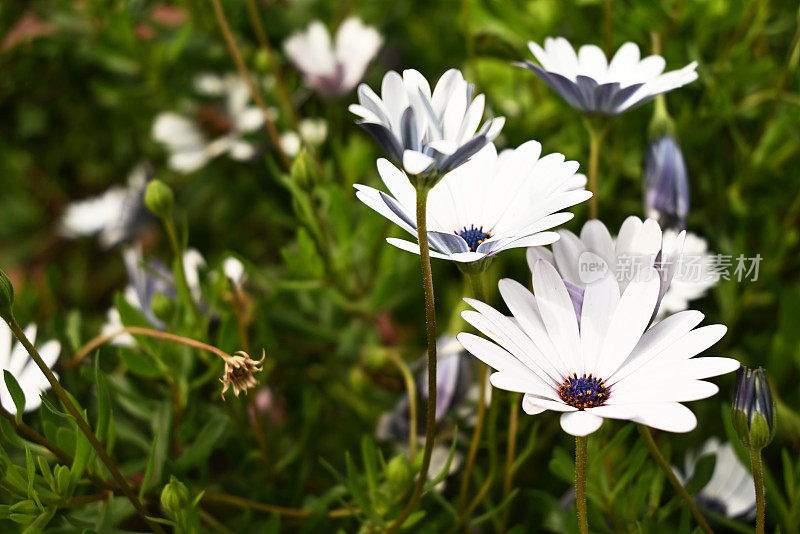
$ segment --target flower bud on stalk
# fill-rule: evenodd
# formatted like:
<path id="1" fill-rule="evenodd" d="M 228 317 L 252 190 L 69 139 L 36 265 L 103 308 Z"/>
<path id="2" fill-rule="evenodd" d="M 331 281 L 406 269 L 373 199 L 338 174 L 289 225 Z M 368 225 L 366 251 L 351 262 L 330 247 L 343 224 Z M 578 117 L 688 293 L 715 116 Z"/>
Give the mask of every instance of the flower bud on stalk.
<path id="1" fill-rule="evenodd" d="M 775 407 L 769 384 L 763 368 L 752 370 L 742 366 L 737 372 L 733 403 L 732 422 L 740 440 L 744 446 L 753 451 L 759 451 L 771 442 L 775 433 Z"/>
<path id="2" fill-rule="evenodd" d="M 179 513 L 189 504 L 191 496 L 187 487 L 179 480 L 173 476 L 171 476 L 169 483 L 165 485 L 162 491 L 160 500 L 162 505 L 166 509 L 175 514 Z"/>
<path id="3" fill-rule="evenodd" d="M 174 205 L 174 195 L 171 189 L 165 183 L 160 180 L 153 180 L 146 186 L 144 200 L 148 209 L 161 219 L 168 220 L 171 218 Z"/>

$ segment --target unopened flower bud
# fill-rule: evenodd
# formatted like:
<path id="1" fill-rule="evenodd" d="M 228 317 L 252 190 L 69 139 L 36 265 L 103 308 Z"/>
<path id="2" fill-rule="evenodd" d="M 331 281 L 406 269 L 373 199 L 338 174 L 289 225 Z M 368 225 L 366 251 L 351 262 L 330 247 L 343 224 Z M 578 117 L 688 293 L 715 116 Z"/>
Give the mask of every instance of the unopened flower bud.
<path id="1" fill-rule="evenodd" d="M 386 467 L 386 478 L 391 488 L 395 492 L 400 492 L 407 486 L 411 479 L 411 470 L 408 459 L 404 454 L 398 454 L 390 460 Z"/>
<path id="2" fill-rule="evenodd" d="M 0 317 L 7 321 L 11 320 L 14 300 L 14 289 L 10 280 L 4 272 L 0 269 Z"/>
<path id="3" fill-rule="evenodd" d="M 652 140 L 648 146 L 644 161 L 644 185 L 643 190 L 645 215 L 649 218 L 654 218 L 664 227 L 671 227 L 677 229 L 684 229 L 689 209 L 690 197 L 688 175 L 684 158 L 681 150 L 674 137 L 665 135 Z"/>
<path id="4" fill-rule="evenodd" d="M 144 197 L 145 203 L 149 210 L 162 219 L 167 219 L 171 217 L 174 204 L 174 196 L 172 190 L 163 181 L 155 179 L 149 182 L 146 188 Z"/>
<path id="5" fill-rule="evenodd" d="M 743 445 L 751 450 L 760 450 L 771 442 L 775 433 L 775 408 L 769 384 L 762 368 L 752 370 L 743 366 L 737 371 L 732 412 L 732 421 L 739 438 Z"/>
<path id="6" fill-rule="evenodd" d="M 303 188 L 308 188 L 314 183 L 314 163 L 312 159 L 305 150 L 300 150 L 292 163 L 291 170 L 291 178 L 296 184 Z"/>
<path id="7" fill-rule="evenodd" d="M 161 494 L 161 503 L 164 508 L 171 512 L 176 514 L 183 510 L 183 508 L 189 504 L 190 500 L 190 493 L 186 485 L 172 475 L 169 482 L 164 487 Z"/>
<path id="8" fill-rule="evenodd" d="M 159 292 L 155 292 L 153 295 L 150 307 L 154 315 L 159 319 L 166 321 L 171 316 L 174 309 L 174 303 L 172 299 L 163 293 Z"/>

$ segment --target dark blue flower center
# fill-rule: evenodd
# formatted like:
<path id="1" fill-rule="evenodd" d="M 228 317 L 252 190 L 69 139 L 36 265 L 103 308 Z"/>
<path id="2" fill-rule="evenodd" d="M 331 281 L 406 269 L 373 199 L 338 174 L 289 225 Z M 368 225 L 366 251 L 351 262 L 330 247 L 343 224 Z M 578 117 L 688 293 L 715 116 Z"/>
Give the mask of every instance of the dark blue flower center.
<path id="1" fill-rule="evenodd" d="M 727 516 L 727 505 L 721 500 L 715 497 L 711 497 L 704 495 L 697 495 L 694 500 L 697 504 L 706 509 L 724 516 Z"/>
<path id="2" fill-rule="evenodd" d="M 575 372 L 573 375 L 566 378 L 559 388 L 559 395 L 565 403 L 581 410 L 603 405 L 609 397 L 610 391 L 606 386 L 603 380 L 592 376 L 592 374 L 579 376 Z"/>
<path id="3" fill-rule="evenodd" d="M 482 227 L 476 228 L 472 224 L 468 230 L 465 226 L 461 231 L 454 231 L 455 234 L 460 236 L 466 241 L 470 251 L 475 252 L 480 244 L 484 242 L 484 241 L 492 236 L 491 232 L 484 232 Z"/>

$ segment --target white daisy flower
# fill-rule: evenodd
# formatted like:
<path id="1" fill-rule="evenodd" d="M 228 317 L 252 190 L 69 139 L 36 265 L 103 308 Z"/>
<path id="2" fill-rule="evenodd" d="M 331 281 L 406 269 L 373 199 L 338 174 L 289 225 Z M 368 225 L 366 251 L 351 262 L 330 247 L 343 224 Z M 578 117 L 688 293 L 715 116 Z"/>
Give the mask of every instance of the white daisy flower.
<path id="1" fill-rule="evenodd" d="M 687 84 L 698 78 L 696 61 L 679 70 L 664 73 L 665 61 L 662 56 L 652 55 L 642 59 L 639 47 L 631 42 L 624 43 L 609 62 L 602 50 L 594 45 L 584 45 L 576 53 L 571 44 L 563 37 L 551 38 L 547 37 L 543 48 L 533 41 L 529 42 L 528 47 L 538 61 L 539 65 L 527 60 L 517 64 L 534 72 L 573 107 L 586 112 L 608 115 L 616 115 L 649 101 L 658 95 Z"/>
<path id="2" fill-rule="evenodd" d="M 297 157 L 302 147 L 302 140 L 299 134 L 295 131 L 289 130 L 281 134 L 279 138 L 279 142 L 284 153 L 291 158 Z"/>
<path id="3" fill-rule="evenodd" d="M 293 33 L 283 44 L 284 51 L 290 60 L 301 73 L 307 85 L 325 97 L 332 98 L 341 97 L 350 92 L 363 77 L 369 64 L 375 57 L 384 39 L 374 27 L 364 25 L 360 18 L 350 17 L 343 22 L 337 31 L 334 43 L 324 24 L 318 20 L 311 23 L 305 31 Z"/>
<path id="4" fill-rule="evenodd" d="M 666 314 L 688 309 L 690 301 L 701 298 L 719 281 L 720 275 L 713 270 L 715 255 L 709 252 L 706 240 L 691 232 L 686 234 L 682 253 L 679 258 L 675 273 L 668 290 L 663 297 L 659 311 L 659 316 Z M 674 249 L 679 238 L 679 234 L 675 230 L 667 229 L 663 231 L 663 244 L 665 251 Z"/>
<path id="5" fill-rule="evenodd" d="M 576 173 L 579 163 L 565 160 L 562 154 L 555 153 L 541 157 L 541 144 L 530 140 L 516 149 L 506 149 L 499 154 L 491 143 L 468 162 L 449 173 L 429 191 L 427 210 L 428 236 L 432 257 L 462 262 L 474 262 L 506 249 L 551 244 L 559 238 L 557 233 L 546 231 L 571 219 L 574 214 L 560 211 L 591 198 L 591 192 L 585 190 L 585 176 Z M 380 175 L 391 195 L 364 185 L 356 184 L 358 199 L 411 234 L 417 236 L 415 190 L 407 175 L 383 158 L 377 163 Z M 405 250 L 419 254 L 419 243 L 389 237 L 388 243 Z"/>
<path id="6" fill-rule="evenodd" d="M 620 292 L 624 291 L 629 282 L 654 266 L 661 280 L 659 299 L 663 298 L 676 272 L 683 247 L 685 232 L 681 232 L 668 242 L 662 239 L 662 231 L 658 223 L 652 219 L 642 220 L 635 216 L 630 216 L 623 222 L 616 239 L 612 239 L 607 227 L 600 221 L 595 219 L 585 222 L 579 237 L 567 230 L 558 230 L 560 239 L 553 244 L 552 252 L 541 247 L 528 248 L 527 259 L 531 270 L 537 260 L 542 259 L 553 265 L 565 281 L 577 308 L 580 309 L 584 286 L 611 273 L 618 282 Z"/>
<path id="7" fill-rule="evenodd" d="M 440 176 L 459 166 L 496 138 L 506 121 L 501 117 L 487 120 L 478 130 L 484 111 L 485 95 L 474 96 L 475 86 L 466 81 L 459 70 L 451 69 L 443 74 L 432 93 L 427 81 L 417 70 L 404 70 L 402 77 L 396 71 L 389 71 L 383 78 L 380 97 L 364 83 L 358 87 L 359 104 L 349 106 L 350 111 L 362 118 L 356 122 L 370 133 L 387 152 L 392 160 L 399 164 L 411 175 L 434 173 Z"/>
<path id="8" fill-rule="evenodd" d="M 98 196 L 70 203 L 59 221 L 59 233 L 70 238 L 96 236 L 101 246 L 107 249 L 134 238 L 151 217 L 144 205 L 143 197 L 150 170 L 146 164 L 140 164 L 135 167 L 128 176 L 127 186 L 114 186 Z"/>
<path id="9" fill-rule="evenodd" d="M 723 444 L 716 438 L 711 438 L 705 442 L 698 454 L 687 453 L 684 466 L 685 471 L 681 473 L 678 469 L 672 468 L 682 484 L 686 485 L 694 475 L 697 464 L 704 456 L 713 455 L 717 457 L 710 480 L 695 497 L 695 501 L 702 507 L 730 518 L 745 517 L 753 517 L 756 506 L 756 497 L 753 477 L 749 470 L 739 459 L 731 443 L 727 442 Z"/>
<path id="10" fill-rule="evenodd" d="M 695 428 L 697 421 L 693 413 L 681 403 L 706 398 L 718 392 L 717 385 L 701 380 L 735 370 L 740 364 L 735 359 L 712 357 L 691 359 L 718 341 L 727 329 L 720 324 L 696 329 L 704 314 L 694 311 L 680 312 L 648 328 L 657 303 L 660 285 L 659 277 L 652 267 L 645 270 L 621 292 L 618 284 L 610 274 L 586 286 L 579 322 L 565 283 L 551 264 L 540 259 L 533 266 L 533 294 L 516 281 L 505 279 L 499 282 L 500 293 L 513 316 L 512 320 L 485 303 L 471 299 L 465 299 L 476 311 L 469 310 L 462 313 L 463 318 L 489 339 L 466 333 L 459 334 L 458 339 L 467 350 L 498 372 L 489 377 L 493 387 L 524 393 L 522 407 L 527 414 L 537 414 L 547 410 L 562 412 L 561 426 L 569 435 L 584 436 L 597 430 L 605 418 L 629 420 L 669 432 L 687 432 Z"/>
<path id="11" fill-rule="evenodd" d="M 198 93 L 208 96 L 225 98 L 224 106 L 201 105 L 195 107 L 193 117 L 171 112 L 162 113 L 157 116 L 152 129 L 152 135 L 155 140 L 164 144 L 170 153 L 169 165 L 173 170 L 184 173 L 196 171 L 218 156 L 226 153 L 235 160 L 243 161 L 251 159 L 255 154 L 256 150 L 253 144 L 243 139 L 244 134 L 256 131 L 264 125 L 265 119 L 263 112 L 256 106 L 250 104 L 250 93 L 246 83 L 239 75 L 229 74 L 223 77 L 210 74 L 202 74 L 195 81 L 195 88 Z"/>
<path id="12" fill-rule="evenodd" d="M 33 411 L 41 405 L 40 395 L 51 387 L 47 379 L 22 345 L 13 339 L 13 335 L 9 327 L 3 321 L 0 325 L 0 369 L 9 371 L 18 382 L 25 396 L 25 413 Z M 52 368 L 60 353 L 60 345 L 58 341 L 52 340 L 46 342 L 37 349 L 42 359 L 48 368 Z M 4 380 L 0 380 L 0 403 L 5 410 L 16 415 L 16 408 Z M 26 337 L 35 345 L 37 329 L 36 324 L 30 324 L 24 331 Z"/>
<path id="13" fill-rule="evenodd" d="M 239 259 L 233 256 L 227 256 L 223 262 L 223 272 L 228 279 L 234 286 L 241 287 L 245 282 L 247 273 L 243 264 Z"/>
<path id="14" fill-rule="evenodd" d="M 328 124 L 326 120 L 321 118 L 305 118 L 300 120 L 298 128 L 300 136 L 304 142 L 311 146 L 315 147 L 321 145 L 326 140 L 328 133 Z"/>

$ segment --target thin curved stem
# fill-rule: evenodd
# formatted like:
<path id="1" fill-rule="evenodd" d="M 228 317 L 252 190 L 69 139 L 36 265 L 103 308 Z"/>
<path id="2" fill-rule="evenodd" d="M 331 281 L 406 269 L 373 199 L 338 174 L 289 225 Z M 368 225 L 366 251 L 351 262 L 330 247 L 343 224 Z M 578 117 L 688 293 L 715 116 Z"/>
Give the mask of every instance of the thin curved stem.
<path id="1" fill-rule="evenodd" d="M 396 351 L 391 350 L 387 352 L 389 358 L 399 370 L 403 378 L 409 401 L 409 451 L 412 461 L 416 457 L 417 437 L 417 398 L 416 385 L 409 367 Z"/>
<path id="2" fill-rule="evenodd" d="M 604 51 L 607 57 L 611 57 L 612 38 L 613 0 L 605 0 L 604 9 Z"/>
<path id="3" fill-rule="evenodd" d="M 79 429 L 85 436 L 124 494 L 134 507 L 137 512 L 153 531 L 159 534 L 165 533 L 164 529 L 157 523 L 150 519 L 148 512 L 133 490 L 128 481 L 121 473 L 115 461 L 111 458 L 71 399 L 50 369 L 45 363 L 33 345 L 28 339 L 12 315 L 7 320 L 9 327 L 16 338 L 23 346 L 50 383 L 52 389 L 72 417 Z"/>
<path id="4" fill-rule="evenodd" d="M 200 500 L 203 502 L 210 502 L 227 504 L 241 508 L 245 508 L 288 517 L 301 518 L 305 518 L 311 516 L 314 511 L 310 509 L 304 509 L 290 508 L 277 505 L 263 503 L 232 495 L 209 492 L 205 492 Z M 358 513 L 358 509 L 338 509 L 327 511 L 327 517 L 332 518 L 341 518 L 353 516 Z"/>
<path id="5" fill-rule="evenodd" d="M 196 324 L 200 317 L 200 313 L 189 286 L 186 277 L 184 258 L 184 254 L 178 238 L 174 223 L 170 217 L 163 219 L 164 224 L 175 260 L 178 264 L 177 281 L 188 300 L 192 315 Z"/>
<path id="6" fill-rule="evenodd" d="M 77 351 L 75 357 L 64 365 L 67 369 L 75 367 L 93 350 L 105 343 L 120 335 L 127 333 L 135 335 L 141 335 L 171 341 L 202 350 L 206 350 L 215 354 L 226 360 L 232 357 L 223 351 L 211 345 L 185 337 L 149 328 L 131 326 L 121 328 L 117 330 L 98 336 L 91 340 Z"/>
<path id="7" fill-rule="evenodd" d="M 576 436 L 575 459 L 575 478 L 576 504 L 579 527 L 580 534 L 589 534 L 586 495 L 587 452 L 588 436 Z"/>
<path id="8" fill-rule="evenodd" d="M 511 391 L 510 398 L 509 425 L 505 464 L 504 469 L 503 496 L 504 502 L 510 493 L 513 485 L 513 479 L 514 471 L 513 467 L 516 451 L 516 440 L 518 428 L 518 420 L 520 404 L 520 394 Z M 505 532 L 510 508 L 507 506 L 504 510 L 502 516 L 500 532 Z"/>
<path id="9" fill-rule="evenodd" d="M 244 61 L 237 46 L 224 12 L 220 0 L 211 0 L 217 21 L 225 41 L 230 54 L 238 70 L 240 75 L 246 83 L 253 99 L 256 103 L 263 113 L 266 127 L 274 148 L 285 168 L 287 169 L 291 166 L 291 161 L 282 148 L 280 141 L 280 135 L 274 123 L 270 117 L 269 109 L 262 97 L 247 66 Z"/>
<path id="10" fill-rule="evenodd" d="M 386 532 L 389 534 L 397 530 L 411 513 L 422 495 L 427 479 L 435 439 L 437 383 L 436 379 L 437 365 L 435 308 L 433 280 L 430 261 L 430 255 L 427 232 L 427 200 L 429 188 L 421 185 L 416 187 L 416 215 L 418 239 L 420 250 L 420 260 L 425 298 L 426 312 L 428 391 L 426 422 L 425 443 L 422 462 L 416 483 L 411 496 L 406 506 L 399 516 Z"/>
<path id="11" fill-rule="evenodd" d="M 641 436 L 653 459 L 662 470 L 670 483 L 682 499 L 688 508 L 703 532 L 707 534 L 714 534 L 708 523 L 699 510 L 691 496 L 677 478 L 670 466 L 659 450 L 648 427 L 637 423 L 637 428 Z"/>
<path id="12" fill-rule="evenodd" d="M 588 174 L 588 186 L 593 195 L 590 199 L 590 218 L 594 219 L 598 217 L 598 198 L 599 194 L 598 177 L 599 157 L 607 128 L 599 128 L 591 123 L 591 119 L 587 119 L 585 122 L 589 135 L 590 147 Z"/>
<path id="13" fill-rule="evenodd" d="M 765 510 L 764 487 L 764 482 L 762 460 L 760 450 L 750 450 L 751 467 L 754 481 L 756 500 L 756 534 L 764 534 L 765 530 Z"/>

